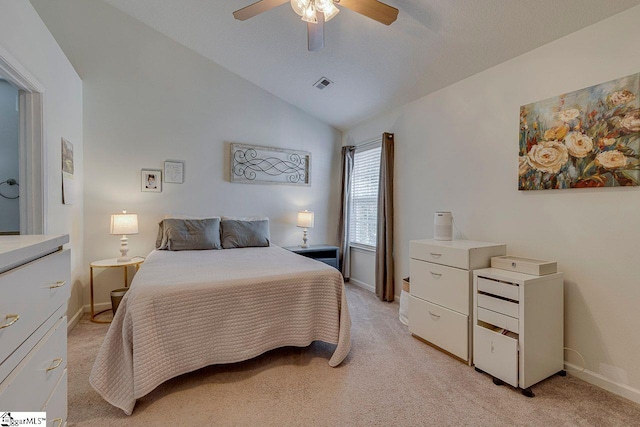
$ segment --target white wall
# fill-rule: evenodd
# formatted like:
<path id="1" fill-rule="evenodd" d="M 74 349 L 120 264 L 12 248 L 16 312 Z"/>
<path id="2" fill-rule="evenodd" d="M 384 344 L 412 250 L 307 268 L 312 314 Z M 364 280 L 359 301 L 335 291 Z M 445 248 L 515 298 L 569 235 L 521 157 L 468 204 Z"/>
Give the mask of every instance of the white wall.
<path id="1" fill-rule="evenodd" d="M 74 313 L 80 305 L 81 295 L 80 277 L 85 269 L 82 259 L 83 251 L 83 193 L 78 192 L 75 205 L 70 206 L 61 204 L 61 138 L 65 137 L 74 144 L 75 166 L 75 178 L 79 188 L 82 188 L 83 169 L 82 110 L 82 82 L 49 31 L 28 1 L 20 0 L 3 0 L 0 9 L 0 44 L 45 87 L 44 99 L 46 164 L 48 185 L 47 190 L 48 197 L 45 202 L 47 209 L 47 233 L 52 234 L 70 234 L 71 261 L 73 288 L 69 305 L 69 313 Z"/>
<path id="2" fill-rule="evenodd" d="M 0 79 L 0 183 L 12 178 L 19 182 L 19 143 L 18 139 L 19 121 L 19 113 L 17 107 L 18 90 L 6 81 Z M 0 196 L 0 232 L 19 232 L 20 228 L 19 205 L 19 199 L 7 199 Z M 5 183 L 0 186 L 0 192 L 10 197 L 18 196 L 18 185 L 10 186 Z"/>
<path id="3" fill-rule="evenodd" d="M 84 82 L 84 118 L 86 175 L 85 192 L 85 262 L 118 256 L 118 236 L 109 236 L 109 215 L 124 208 L 139 214 L 140 234 L 129 237 L 130 254 L 146 255 L 154 246 L 158 222 L 167 212 L 201 215 L 264 215 L 270 217 L 272 241 L 279 246 L 299 244 L 303 234 L 295 225 L 297 210 L 304 208 L 315 211 L 315 228 L 309 230 L 310 243 L 335 243 L 339 205 L 339 150 L 342 134 L 336 130 L 100 1 L 68 0 L 34 0 L 33 3 L 78 71 Z M 233 184 L 228 181 L 229 142 L 255 144 L 304 150 L 312 152 L 311 186 L 261 185 Z M 140 192 L 140 168 L 161 168 L 166 159 L 186 160 L 185 184 L 164 184 L 163 193 Z M 122 281 L 120 274 L 105 272 L 96 281 L 98 302 L 109 301 L 108 291 Z"/>
<path id="4" fill-rule="evenodd" d="M 565 277 L 565 344 L 585 356 L 587 370 L 583 377 L 640 401 L 640 335 L 637 330 L 640 323 L 640 264 L 638 254 L 640 235 L 640 187 L 519 192 L 517 188 L 518 166 L 519 106 L 634 73 L 640 72 L 640 6 L 632 9 L 464 80 L 349 130 L 344 137 L 345 145 L 374 138 L 384 131 L 395 132 L 396 150 L 395 248 L 397 294 L 403 277 L 409 274 L 409 240 L 432 237 L 433 213 L 438 210 L 451 210 L 459 227 L 470 239 L 507 243 L 510 254 L 556 260 Z M 567 351 L 567 360 L 580 366 L 580 359 Z"/>
<path id="5" fill-rule="evenodd" d="M 368 250 L 357 247 L 350 247 L 349 251 L 350 261 L 350 283 L 351 283 L 369 290 L 375 293 L 375 251 Z"/>

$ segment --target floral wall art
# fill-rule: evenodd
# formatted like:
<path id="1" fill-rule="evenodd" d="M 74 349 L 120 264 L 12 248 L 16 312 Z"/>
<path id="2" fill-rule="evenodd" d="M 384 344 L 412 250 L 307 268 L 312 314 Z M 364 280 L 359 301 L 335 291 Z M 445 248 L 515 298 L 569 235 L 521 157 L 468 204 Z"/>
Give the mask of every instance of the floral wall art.
<path id="1" fill-rule="evenodd" d="M 519 168 L 519 190 L 530 190 L 599 187 L 634 186 L 640 185 L 640 73 L 520 107 Z"/>

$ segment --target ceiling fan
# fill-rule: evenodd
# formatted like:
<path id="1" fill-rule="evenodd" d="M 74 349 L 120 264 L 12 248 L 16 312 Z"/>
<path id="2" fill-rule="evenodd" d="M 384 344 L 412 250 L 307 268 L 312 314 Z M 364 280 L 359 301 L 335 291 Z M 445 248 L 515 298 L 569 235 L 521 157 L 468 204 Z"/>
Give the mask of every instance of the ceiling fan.
<path id="1" fill-rule="evenodd" d="M 397 19 L 398 9 L 376 0 L 262 0 L 233 12 L 234 18 L 243 21 L 290 1 L 293 10 L 307 23 L 308 37 L 308 51 L 316 51 L 324 48 L 324 24 L 335 16 L 340 10 L 335 5 L 347 8 L 384 24 L 389 25 Z"/>

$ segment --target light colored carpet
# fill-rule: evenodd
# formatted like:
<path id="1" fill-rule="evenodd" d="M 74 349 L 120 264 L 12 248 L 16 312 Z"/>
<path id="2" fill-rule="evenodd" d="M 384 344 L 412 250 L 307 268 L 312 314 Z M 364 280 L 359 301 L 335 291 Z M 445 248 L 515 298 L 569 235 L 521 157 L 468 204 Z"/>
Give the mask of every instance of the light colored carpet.
<path id="1" fill-rule="evenodd" d="M 146 426 L 153 425 L 208 426 L 456 426 L 472 425 L 621 426 L 640 425 L 640 406 L 575 378 L 555 376 L 533 387 L 536 397 L 527 399 L 511 386 L 495 386 L 489 376 L 480 373 L 412 337 L 398 319 L 398 305 L 379 302 L 371 292 L 348 285 L 348 300 L 353 322 L 352 333 L 353 346 L 349 356 L 338 369 L 327 366 L 334 346 L 316 342 L 309 347 L 278 349 L 246 362 L 208 367 L 170 380 L 139 401 L 130 417 L 107 403 L 89 386 L 88 379 L 92 364 L 108 326 L 90 323 L 87 316 L 69 334 L 68 361 L 69 383 L 69 422 L 71 426 Z"/>

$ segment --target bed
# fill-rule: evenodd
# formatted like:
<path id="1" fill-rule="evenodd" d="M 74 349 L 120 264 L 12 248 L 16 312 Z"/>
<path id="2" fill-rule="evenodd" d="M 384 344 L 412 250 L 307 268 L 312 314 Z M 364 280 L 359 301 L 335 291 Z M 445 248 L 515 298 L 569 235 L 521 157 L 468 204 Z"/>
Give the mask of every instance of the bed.
<path id="1" fill-rule="evenodd" d="M 166 380 L 213 364 L 233 363 L 253 358 L 267 351 L 284 346 L 306 347 L 316 340 L 337 345 L 328 365 L 336 367 L 345 359 L 350 349 L 350 320 L 342 277 L 338 270 L 319 262 L 296 254 L 276 246 L 218 250 L 153 251 L 137 273 L 115 316 L 96 359 L 90 377 L 91 386 L 108 402 L 130 415 L 137 399 L 149 393 Z"/>

